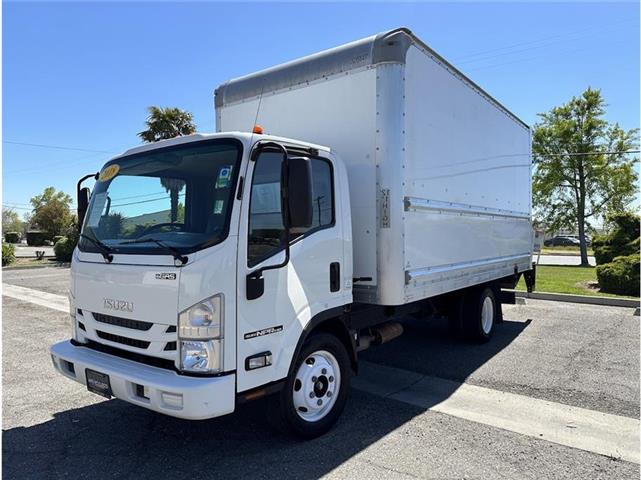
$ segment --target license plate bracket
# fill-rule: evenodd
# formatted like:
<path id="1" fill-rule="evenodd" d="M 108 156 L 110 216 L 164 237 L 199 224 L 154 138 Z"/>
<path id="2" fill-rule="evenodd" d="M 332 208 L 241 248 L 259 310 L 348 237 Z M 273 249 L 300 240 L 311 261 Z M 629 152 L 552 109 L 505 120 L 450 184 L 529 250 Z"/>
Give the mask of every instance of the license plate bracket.
<path id="1" fill-rule="evenodd" d="M 88 391 L 102 396 L 108 399 L 112 397 L 112 393 L 109 376 L 106 374 L 92 370 L 87 368 L 85 372 L 87 383 L 86 383 Z"/>

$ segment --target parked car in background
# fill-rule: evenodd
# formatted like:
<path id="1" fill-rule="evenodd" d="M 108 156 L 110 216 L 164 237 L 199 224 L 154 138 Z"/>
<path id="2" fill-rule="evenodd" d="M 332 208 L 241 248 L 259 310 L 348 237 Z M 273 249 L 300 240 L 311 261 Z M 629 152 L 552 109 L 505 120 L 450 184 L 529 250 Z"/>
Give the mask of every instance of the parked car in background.
<path id="1" fill-rule="evenodd" d="M 589 235 L 585 235 L 585 239 L 587 247 L 591 246 L 591 238 Z M 577 235 L 567 235 L 567 237 L 575 240 L 578 242 L 580 242 L 579 236 Z"/>
<path id="2" fill-rule="evenodd" d="M 544 241 L 544 246 L 576 246 L 576 247 L 580 246 L 580 242 L 577 238 L 566 236 L 556 236 L 552 238 Z"/>

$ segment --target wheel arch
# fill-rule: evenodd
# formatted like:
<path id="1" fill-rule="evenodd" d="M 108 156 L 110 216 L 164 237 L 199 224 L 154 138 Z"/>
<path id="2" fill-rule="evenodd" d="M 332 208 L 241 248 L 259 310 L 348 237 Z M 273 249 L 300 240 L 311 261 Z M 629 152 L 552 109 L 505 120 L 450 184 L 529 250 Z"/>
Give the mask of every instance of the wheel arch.
<path id="1" fill-rule="evenodd" d="M 312 317 L 303 330 L 299 338 L 290 363 L 288 371 L 288 375 L 292 375 L 295 363 L 306 340 L 317 333 L 328 333 L 338 338 L 345 347 L 350 358 L 352 369 L 356 374 L 358 367 L 355 340 L 347 324 L 348 316 L 344 310 L 343 306 L 333 308 L 319 313 Z"/>

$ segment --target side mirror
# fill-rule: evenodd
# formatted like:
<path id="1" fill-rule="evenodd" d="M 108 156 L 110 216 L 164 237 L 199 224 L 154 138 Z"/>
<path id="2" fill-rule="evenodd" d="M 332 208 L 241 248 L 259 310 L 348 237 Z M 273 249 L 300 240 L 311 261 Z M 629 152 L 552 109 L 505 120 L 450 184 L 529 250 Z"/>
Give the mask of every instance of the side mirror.
<path id="1" fill-rule="evenodd" d="M 288 165 L 288 170 L 283 177 L 287 180 L 287 200 L 286 208 L 283 208 L 283 222 L 286 228 L 307 228 L 311 226 L 313 217 L 312 192 L 312 174 L 311 159 L 304 157 L 295 157 L 290 159 L 282 166 Z"/>
<path id="2" fill-rule="evenodd" d="M 81 229 L 84 222 L 84 219 L 88 208 L 89 202 L 90 190 L 87 186 L 78 191 L 77 207 L 78 223 L 78 228 Z"/>

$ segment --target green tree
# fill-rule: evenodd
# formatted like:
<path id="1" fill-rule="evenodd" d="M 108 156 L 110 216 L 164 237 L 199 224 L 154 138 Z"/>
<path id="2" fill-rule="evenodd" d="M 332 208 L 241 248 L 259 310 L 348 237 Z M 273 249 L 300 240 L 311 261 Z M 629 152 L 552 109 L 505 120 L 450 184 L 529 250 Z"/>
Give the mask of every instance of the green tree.
<path id="1" fill-rule="evenodd" d="M 148 109 L 149 114 L 146 121 L 146 130 L 139 132 L 138 135 L 144 142 L 150 143 L 165 139 L 169 139 L 184 135 L 188 135 L 196 132 L 196 127 L 193 121 L 193 117 L 191 113 L 174 107 L 164 107 L 150 106 Z M 173 178 L 160 178 L 161 184 L 170 195 L 171 203 L 171 209 L 170 220 L 173 224 L 177 219 L 178 213 L 178 200 L 180 191 L 184 188 L 185 184 L 182 180 Z"/>
<path id="2" fill-rule="evenodd" d="M 540 115 L 541 121 L 535 125 L 532 148 L 534 155 L 533 198 L 536 216 L 543 220 L 548 229 L 572 228 L 577 230 L 579 235 L 582 266 L 589 266 L 585 234 L 587 229 L 592 229 L 590 222 L 613 212 L 625 210 L 634 199 L 637 176 L 634 166 L 638 159 L 622 152 L 634 149 L 637 145 L 638 130 L 624 130 L 616 123 L 609 123 L 604 118 L 606 105 L 599 90 L 589 88 L 578 97 L 573 97 L 569 102 Z M 606 154 L 606 152 L 620 152 L 615 154 Z"/>
<path id="3" fill-rule="evenodd" d="M 48 187 L 39 195 L 32 197 L 30 201 L 33 207 L 32 214 L 30 218 L 31 225 L 47 233 L 47 238 L 51 239 L 55 236 L 62 235 L 72 223 L 74 220 L 74 216 L 71 211 L 72 197 L 61 191 L 56 191 L 54 187 Z"/>
<path id="4" fill-rule="evenodd" d="M 18 214 L 12 209 L 8 208 L 2 208 L 2 233 L 12 232 L 16 232 L 20 234 L 22 231 L 23 226 Z"/>

